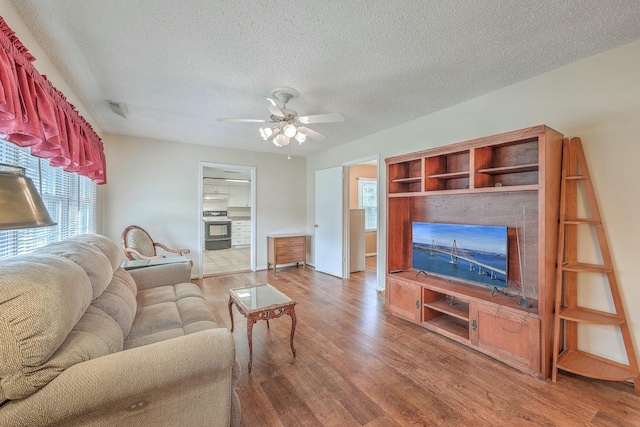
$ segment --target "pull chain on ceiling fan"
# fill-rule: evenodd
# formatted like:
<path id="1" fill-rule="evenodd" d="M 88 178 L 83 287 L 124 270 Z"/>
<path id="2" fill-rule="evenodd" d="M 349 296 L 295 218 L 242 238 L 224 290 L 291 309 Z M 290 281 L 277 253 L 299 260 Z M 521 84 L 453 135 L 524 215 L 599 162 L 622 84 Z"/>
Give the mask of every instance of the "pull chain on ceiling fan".
<path id="1" fill-rule="evenodd" d="M 266 141 L 272 140 L 276 146 L 281 147 L 289 145 L 293 137 L 301 144 L 305 141 L 307 137 L 320 141 L 326 139 L 326 136 L 303 125 L 309 124 L 320 123 L 343 122 L 345 119 L 343 115 L 337 112 L 303 116 L 299 116 L 295 110 L 286 108 L 286 104 L 292 99 L 296 98 L 300 95 L 295 89 L 283 87 L 270 90 L 271 97 L 266 98 L 269 102 L 268 109 L 271 114 L 269 120 L 257 119 L 225 118 L 218 118 L 217 120 L 223 122 L 237 122 L 270 123 L 274 124 L 259 129 L 261 138 Z M 282 106 L 279 108 L 274 98 L 281 102 Z"/>

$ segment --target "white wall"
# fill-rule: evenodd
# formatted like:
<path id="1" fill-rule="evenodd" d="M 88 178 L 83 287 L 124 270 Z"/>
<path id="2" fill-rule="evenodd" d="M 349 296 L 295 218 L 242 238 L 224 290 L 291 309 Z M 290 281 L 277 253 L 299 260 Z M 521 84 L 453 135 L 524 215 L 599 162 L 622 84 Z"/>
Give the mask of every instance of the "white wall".
<path id="1" fill-rule="evenodd" d="M 212 147 L 107 134 L 105 138 L 106 156 L 108 172 L 108 183 L 104 185 L 103 234 L 118 242 L 124 227 L 134 224 L 141 226 L 149 232 L 154 240 L 173 248 L 187 248 L 191 250 L 189 257 L 194 261 L 193 275 L 198 274 L 197 251 L 199 243 L 200 223 L 200 204 L 199 161 L 256 167 L 256 263 L 259 270 L 267 267 L 267 234 L 274 233 L 304 231 L 306 218 L 305 189 L 305 159 L 296 156 L 287 161 L 287 156 Z"/>
<path id="2" fill-rule="evenodd" d="M 640 238 L 640 192 L 637 188 L 640 177 L 640 63 L 640 41 L 637 41 L 458 105 L 319 154 L 307 159 L 307 210 L 310 214 L 307 223 L 307 232 L 313 235 L 315 171 L 379 153 L 382 159 L 396 155 L 541 124 L 545 124 L 569 136 L 578 136 L 582 139 L 614 263 L 634 343 L 636 354 L 640 354 L 640 311 L 636 307 L 640 297 L 640 289 L 636 268 Z M 602 328 L 587 332 L 581 327 L 579 339 L 582 349 L 626 363 L 620 336 Z M 581 304 L 613 308 L 610 299 L 602 298 L 602 291 L 586 287 L 581 293 Z M 383 240 L 377 256 L 385 257 L 386 228 L 386 206 L 381 202 L 381 220 Z M 382 183 L 386 177 L 385 163 L 381 163 Z M 383 193 L 387 188 L 381 184 Z"/>

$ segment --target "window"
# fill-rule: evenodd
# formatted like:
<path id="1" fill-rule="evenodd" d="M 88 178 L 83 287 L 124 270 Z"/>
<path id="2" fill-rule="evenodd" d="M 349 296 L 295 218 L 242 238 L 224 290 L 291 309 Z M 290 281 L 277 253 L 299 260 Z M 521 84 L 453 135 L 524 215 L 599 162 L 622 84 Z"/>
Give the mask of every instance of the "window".
<path id="1" fill-rule="evenodd" d="M 0 162 L 24 167 L 26 176 L 32 179 L 36 187 L 41 194 L 44 203 L 52 219 L 58 225 L 47 227 L 13 230 L 0 230 L 0 258 L 31 252 L 35 248 L 79 234 L 93 233 L 97 232 L 96 183 L 88 178 L 74 173 L 69 173 L 58 167 L 51 167 L 46 159 L 40 159 L 29 154 L 28 148 L 21 148 L 0 138 Z"/>
<path id="2" fill-rule="evenodd" d="M 362 178 L 358 177 L 358 209 L 365 209 L 365 229 L 368 231 L 377 230 L 377 193 L 378 195 L 377 186 L 377 179 Z"/>

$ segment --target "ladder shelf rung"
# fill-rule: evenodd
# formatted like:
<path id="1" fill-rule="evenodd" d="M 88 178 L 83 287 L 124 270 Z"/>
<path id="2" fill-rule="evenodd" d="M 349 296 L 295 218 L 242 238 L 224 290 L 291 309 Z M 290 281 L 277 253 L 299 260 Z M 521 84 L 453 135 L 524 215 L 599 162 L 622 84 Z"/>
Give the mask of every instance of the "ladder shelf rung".
<path id="1" fill-rule="evenodd" d="M 638 372 L 631 367 L 578 350 L 565 350 L 558 356 L 557 368 L 580 375 L 597 379 L 613 381 L 621 381 L 632 380 L 638 377 Z"/>
<path id="2" fill-rule="evenodd" d="M 568 175 L 570 176 L 566 176 L 565 179 L 570 180 L 584 180 L 589 179 L 589 176 L 587 175 Z"/>
<path id="3" fill-rule="evenodd" d="M 576 218 L 572 218 L 570 219 L 565 219 L 563 220 L 564 224 L 585 224 L 600 225 L 601 221 L 597 219 Z"/>
<path id="4" fill-rule="evenodd" d="M 561 311 L 559 317 L 564 320 L 582 323 L 609 325 L 618 325 L 625 322 L 624 318 L 614 314 L 582 307 L 564 307 Z"/>
<path id="5" fill-rule="evenodd" d="M 607 273 L 612 272 L 612 267 L 601 265 L 596 264 L 580 263 L 568 264 L 570 263 L 562 263 L 562 270 L 566 271 L 575 272 L 600 273 Z"/>

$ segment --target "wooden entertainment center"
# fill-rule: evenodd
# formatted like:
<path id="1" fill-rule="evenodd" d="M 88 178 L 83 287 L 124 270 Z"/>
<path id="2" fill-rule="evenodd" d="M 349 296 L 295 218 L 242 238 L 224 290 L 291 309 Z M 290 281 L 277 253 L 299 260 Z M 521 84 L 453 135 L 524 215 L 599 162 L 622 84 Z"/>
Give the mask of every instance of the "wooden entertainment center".
<path id="1" fill-rule="evenodd" d="M 486 354 L 540 379 L 546 379 L 551 375 L 554 295 L 556 268 L 563 135 L 541 124 L 534 127 L 398 156 L 386 159 L 387 175 L 387 244 L 385 310 L 389 313 L 417 324 Z M 508 226 L 508 251 L 507 288 L 501 292 L 440 276 L 419 274 L 412 267 L 412 222 L 425 222 Z M 531 309 L 520 305 L 523 290 Z"/>

